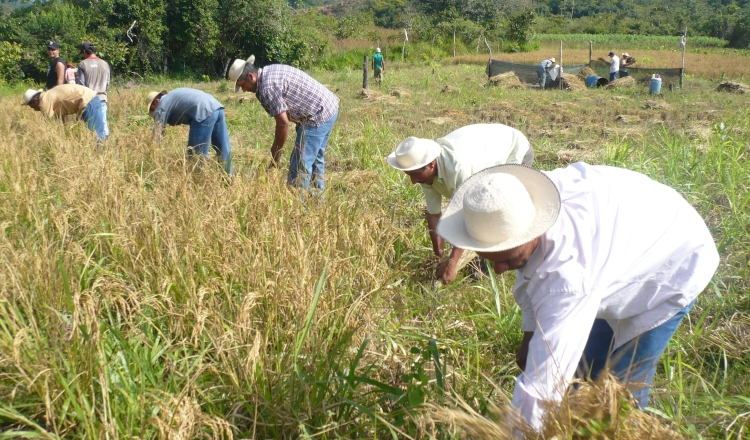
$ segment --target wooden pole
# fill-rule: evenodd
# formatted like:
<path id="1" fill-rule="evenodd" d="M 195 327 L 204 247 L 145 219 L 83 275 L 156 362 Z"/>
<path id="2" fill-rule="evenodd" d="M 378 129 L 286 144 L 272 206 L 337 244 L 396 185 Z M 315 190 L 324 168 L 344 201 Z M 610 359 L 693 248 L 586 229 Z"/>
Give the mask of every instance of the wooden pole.
<path id="1" fill-rule="evenodd" d="M 687 31 L 687 27 L 686 25 L 685 30 L 683 36 L 683 40 L 684 44 L 682 44 L 682 64 L 680 74 L 680 89 L 684 88 L 683 87 L 684 77 L 685 62 L 686 40 Z"/>
<path id="2" fill-rule="evenodd" d="M 362 88 L 367 90 L 368 86 L 368 76 L 369 78 L 368 71 L 368 56 L 366 55 L 364 56 L 363 69 L 363 83 Z"/>
<path id="3" fill-rule="evenodd" d="M 404 61 L 405 53 L 405 45 L 408 40 L 408 36 L 407 31 L 404 27 L 403 31 L 404 33 L 404 40 L 402 48 L 402 58 L 401 56 L 402 62 Z"/>
<path id="4" fill-rule="evenodd" d="M 591 41 L 589 41 L 589 68 L 593 59 L 593 42 Z"/>
<path id="5" fill-rule="evenodd" d="M 560 72 L 558 80 L 559 82 L 559 87 L 561 91 L 563 88 L 563 77 L 562 79 L 563 71 L 563 42 L 564 41 L 560 40 L 559 61 Z"/>

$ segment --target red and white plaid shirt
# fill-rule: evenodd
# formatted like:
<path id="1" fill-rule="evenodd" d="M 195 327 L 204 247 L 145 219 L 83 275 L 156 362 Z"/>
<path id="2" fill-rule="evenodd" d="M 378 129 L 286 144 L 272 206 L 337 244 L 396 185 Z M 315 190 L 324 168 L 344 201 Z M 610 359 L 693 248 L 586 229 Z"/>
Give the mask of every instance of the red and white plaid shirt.
<path id="1" fill-rule="evenodd" d="M 256 95 L 260 103 L 270 116 L 275 116 L 288 110 L 290 120 L 296 123 L 314 127 L 318 127 L 328 121 L 338 110 L 339 97 L 304 72 L 291 66 L 275 64 L 261 69 L 259 73 Z"/>

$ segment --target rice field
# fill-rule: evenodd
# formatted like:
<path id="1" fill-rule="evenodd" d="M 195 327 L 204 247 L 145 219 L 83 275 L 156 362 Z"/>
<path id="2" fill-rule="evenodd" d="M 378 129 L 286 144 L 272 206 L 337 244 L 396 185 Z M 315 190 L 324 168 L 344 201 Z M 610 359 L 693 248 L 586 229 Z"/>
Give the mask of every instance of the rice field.
<path id="1" fill-rule="evenodd" d="M 153 85 L 119 83 L 110 91 L 110 138 L 103 150 L 94 150 L 94 136 L 79 124 L 50 122 L 20 104 L 23 87 L 0 92 L 0 255 L 5 263 L 0 268 L 0 434 L 5 438 L 87 439 L 152 438 L 458 438 L 462 432 L 478 438 L 511 438 L 507 404 L 518 370 L 513 357 L 521 339 L 519 310 L 512 297 L 513 274 L 479 279 L 467 268 L 453 285 L 437 286 L 432 273 L 436 265 L 423 221 L 422 192 L 382 160 L 402 138 L 413 136 L 436 138 L 470 122 L 498 122 L 520 128 L 534 144 L 539 168 L 550 169 L 580 160 L 632 168 L 676 188 L 702 213 L 714 236 L 722 258 L 718 274 L 671 342 L 657 373 L 651 410 L 635 413 L 615 383 L 605 382 L 566 400 L 556 410 L 544 438 L 646 438 L 734 439 L 747 437 L 750 387 L 750 296 L 750 195 L 748 191 L 750 118 L 747 95 L 718 94 L 712 81 L 696 76 L 685 89 L 653 98 L 645 89 L 552 91 L 487 87 L 482 64 L 435 63 L 425 66 L 388 64 L 383 85 L 361 93 L 361 71 L 311 72 L 341 98 L 340 115 L 327 150 L 327 198 L 305 198 L 285 185 L 285 171 L 267 170 L 274 123 L 251 95 L 233 95 L 227 82 L 185 83 L 158 77 Z M 145 98 L 150 89 L 190 86 L 208 91 L 225 104 L 237 176 L 229 179 L 214 161 L 193 162 L 185 156 L 187 128 L 170 126 L 160 144 L 153 143 Z"/>

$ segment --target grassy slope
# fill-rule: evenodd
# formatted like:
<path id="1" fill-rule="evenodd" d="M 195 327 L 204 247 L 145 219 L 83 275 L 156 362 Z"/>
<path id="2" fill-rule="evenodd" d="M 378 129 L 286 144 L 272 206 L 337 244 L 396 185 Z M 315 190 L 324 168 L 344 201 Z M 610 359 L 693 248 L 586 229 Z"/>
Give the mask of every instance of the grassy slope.
<path id="1" fill-rule="evenodd" d="M 520 340 L 519 315 L 511 295 L 512 275 L 476 283 L 468 280 L 437 289 L 431 276 L 434 265 L 422 220 L 422 194 L 381 159 L 408 135 L 435 138 L 467 123 L 503 122 L 526 131 L 536 149 L 539 167 L 549 169 L 576 160 L 626 166 L 677 188 L 705 215 L 723 256 L 719 274 L 671 344 L 657 378 L 654 410 L 688 437 L 735 438 L 748 410 L 748 312 L 748 250 L 750 246 L 747 147 L 750 125 L 746 97 L 715 93 L 709 83 L 698 82 L 653 103 L 644 90 L 552 92 L 484 88 L 482 70 L 474 66 L 388 67 L 385 84 L 368 99 L 360 99 L 361 72 L 327 72 L 314 74 L 342 98 L 341 115 L 326 153 L 329 191 L 326 202 L 303 202 L 285 185 L 284 172 L 266 172 L 273 122 L 254 100 L 241 102 L 221 83 L 192 84 L 224 101 L 239 176 L 230 182 L 211 162 L 194 170 L 184 156 L 187 128 L 169 128 L 162 145 L 153 145 L 144 101 L 148 88 L 117 89 L 110 94 L 111 138 L 105 151 L 94 151 L 91 135 L 79 126 L 52 125 L 19 104 L 17 96 L 1 100 L 0 252 L 5 263 L 0 270 L 0 428 L 19 436 L 22 430 L 48 438 L 231 436 L 263 438 L 317 434 L 322 438 L 388 436 L 383 420 L 400 422 L 403 407 L 422 402 L 445 402 L 438 389 L 428 339 L 436 339 L 446 387 L 478 408 L 510 391 L 517 371 L 512 356 Z M 415 433 L 407 418 L 399 430 Z"/>

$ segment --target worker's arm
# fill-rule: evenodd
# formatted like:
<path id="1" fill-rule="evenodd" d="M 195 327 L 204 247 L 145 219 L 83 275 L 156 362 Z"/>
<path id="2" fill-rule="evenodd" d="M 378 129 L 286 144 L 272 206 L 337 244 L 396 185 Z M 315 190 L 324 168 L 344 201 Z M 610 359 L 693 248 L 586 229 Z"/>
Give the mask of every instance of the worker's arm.
<path id="1" fill-rule="evenodd" d="M 439 221 L 441 217 L 441 213 L 431 214 L 429 212 L 425 214 L 428 227 L 429 234 L 433 247 L 433 251 L 437 257 L 443 257 L 443 250 L 444 242 L 442 238 L 436 232 L 436 228 Z"/>
<path id="2" fill-rule="evenodd" d="M 55 85 L 61 85 L 65 83 L 65 71 L 66 67 L 65 64 L 58 62 L 55 67 L 57 75 L 57 84 Z"/>
<path id="3" fill-rule="evenodd" d="M 282 150 L 286 141 L 290 124 L 287 110 L 275 116 L 276 124 L 274 142 L 271 149 L 272 161 L 270 165 L 272 167 L 278 167 L 281 153 Z"/>
<path id="4" fill-rule="evenodd" d="M 450 257 L 446 260 L 440 263 L 436 272 L 436 277 L 445 284 L 455 281 L 457 274 L 457 265 L 463 254 L 464 250 L 454 246 L 451 253 Z"/>

